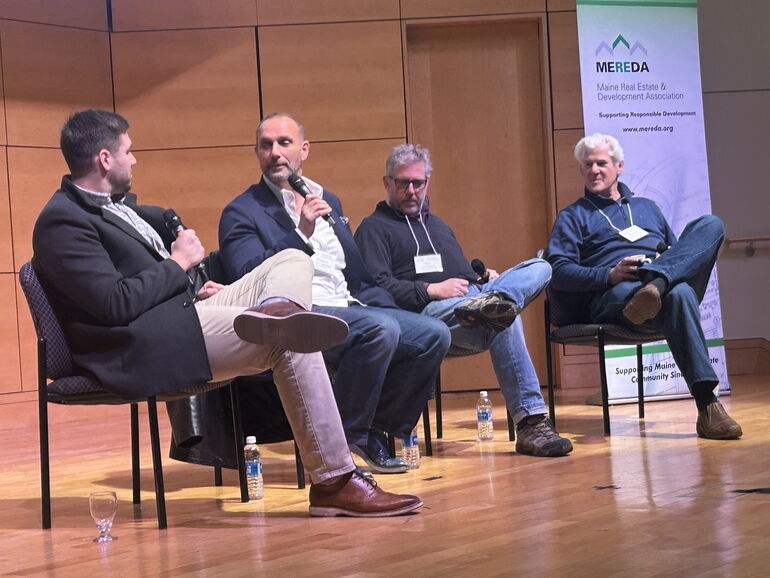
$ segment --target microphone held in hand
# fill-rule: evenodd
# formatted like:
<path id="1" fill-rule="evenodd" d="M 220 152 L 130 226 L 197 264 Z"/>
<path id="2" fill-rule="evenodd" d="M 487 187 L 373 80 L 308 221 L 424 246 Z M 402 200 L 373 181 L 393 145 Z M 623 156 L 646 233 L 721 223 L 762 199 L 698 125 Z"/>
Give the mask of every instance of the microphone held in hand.
<path id="1" fill-rule="evenodd" d="M 181 219 L 174 209 L 167 209 L 163 214 L 163 218 L 166 226 L 173 236 L 177 236 L 184 230 L 188 228 L 182 223 Z M 200 263 L 194 267 L 194 268 L 198 274 L 201 281 L 204 283 L 209 280 L 204 263 Z"/>
<path id="2" fill-rule="evenodd" d="M 295 173 L 291 173 L 287 179 L 290 186 L 304 198 L 305 198 L 309 195 L 313 194 L 307 186 L 303 179 Z M 335 222 L 331 215 L 327 214 L 322 216 L 324 220 L 326 220 L 329 225 L 334 226 Z"/>
<path id="3" fill-rule="evenodd" d="M 471 266 L 474 271 L 478 275 L 481 282 L 486 283 L 489 281 L 489 274 L 485 265 L 480 259 L 476 258 L 471 261 Z"/>

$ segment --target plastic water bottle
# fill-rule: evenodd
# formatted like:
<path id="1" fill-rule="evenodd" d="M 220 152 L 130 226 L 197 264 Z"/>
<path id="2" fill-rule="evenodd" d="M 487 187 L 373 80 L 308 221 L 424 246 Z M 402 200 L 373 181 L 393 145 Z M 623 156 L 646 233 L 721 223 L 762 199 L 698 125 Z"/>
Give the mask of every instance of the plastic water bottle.
<path id="1" fill-rule="evenodd" d="M 488 391 L 480 391 L 480 396 L 477 405 L 477 420 L 478 440 L 481 441 L 492 440 L 493 436 L 492 403 L 488 396 Z"/>
<path id="2" fill-rule="evenodd" d="M 417 433 L 416 434 L 416 429 L 407 437 L 402 438 L 402 457 L 411 470 L 419 469 L 420 461 L 420 452 Z"/>
<path id="3" fill-rule="evenodd" d="M 244 453 L 247 481 L 249 500 L 256 500 L 264 498 L 264 491 L 262 471 L 262 467 L 260 459 L 260 451 L 257 445 L 255 436 L 248 436 L 244 448 Z"/>

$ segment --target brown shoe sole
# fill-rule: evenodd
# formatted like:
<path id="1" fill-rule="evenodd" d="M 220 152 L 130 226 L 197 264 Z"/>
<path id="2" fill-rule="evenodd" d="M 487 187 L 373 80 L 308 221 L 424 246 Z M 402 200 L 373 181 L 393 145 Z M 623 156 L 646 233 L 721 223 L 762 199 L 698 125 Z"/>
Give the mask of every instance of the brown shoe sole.
<path id="1" fill-rule="evenodd" d="M 235 332 L 242 340 L 256 344 L 271 345 L 276 345 L 293 352 L 308 353 L 325 350 L 341 342 L 348 336 L 348 326 L 343 320 L 329 315 L 305 311 L 282 317 L 276 317 L 250 310 L 247 310 L 237 316 L 233 324 Z"/>
<path id="2" fill-rule="evenodd" d="M 639 325 L 656 316 L 661 308 L 661 297 L 658 288 L 653 285 L 648 284 L 640 288 L 633 296 L 623 310 L 623 314 L 633 325 Z"/>
<path id="3" fill-rule="evenodd" d="M 334 507 L 328 506 L 309 506 L 309 515 L 313 517 L 327 517 L 342 516 L 367 518 L 380 517 L 390 517 L 405 514 L 413 511 L 423 506 L 423 502 L 421 501 L 396 509 L 383 511 L 378 511 L 362 512 Z"/>

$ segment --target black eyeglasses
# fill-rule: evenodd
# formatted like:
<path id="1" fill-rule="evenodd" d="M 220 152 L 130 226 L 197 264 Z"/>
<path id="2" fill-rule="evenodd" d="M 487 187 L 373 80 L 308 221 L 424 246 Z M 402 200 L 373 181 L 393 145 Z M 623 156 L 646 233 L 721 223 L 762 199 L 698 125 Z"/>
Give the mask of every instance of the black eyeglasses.
<path id="1" fill-rule="evenodd" d="M 410 184 L 411 184 L 415 192 L 421 191 L 427 185 L 428 179 L 401 179 L 397 178 L 389 177 L 395 184 L 398 190 L 407 190 Z"/>

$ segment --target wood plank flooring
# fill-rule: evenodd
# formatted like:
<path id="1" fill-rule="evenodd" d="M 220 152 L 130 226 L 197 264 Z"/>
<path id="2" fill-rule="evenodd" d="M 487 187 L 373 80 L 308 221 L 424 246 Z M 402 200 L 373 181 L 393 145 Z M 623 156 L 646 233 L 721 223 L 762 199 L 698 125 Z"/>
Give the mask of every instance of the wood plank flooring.
<path id="1" fill-rule="evenodd" d="M 157 531 L 145 415 L 140 416 L 143 438 L 143 505 L 136 508 L 131 504 L 128 407 L 51 407 L 53 530 L 40 530 L 36 405 L 32 402 L 0 405 L 0 575 L 17 576 L 301 576 L 769 576 L 770 567 L 770 375 L 732 378 L 734 395 L 723 399 L 726 408 L 744 426 L 743 440 L 726 442 L 697 439 L 694 428 L 695 408 L 691 400 L 649 403 L 645 421 L 637 421 L 635 405 L 611 408 L 613 436 L 601 436 L 601 408 L 583 405 L 586 392 L 572 390 L 560 396 L 557 407 L 559 431 L 571 438 L 576 449 L 568 458 L 548 459 L 517 455 L 507 440 L 501 394 L 492 391 L 497 426 L 494 442 L 475 442 L 475 394 L 446 394 L 444 440 L 434 441 L 435 457 L 423 459 L 421 469 L 401 475 L 377 475 L 377 481 L 388 490 L 420 494 L 426 505 L 418 514 L 386 519 L 312 519 L 307 516 L 307 490 L 296 490 L 292 446 L 288 443 L 265 446 L 266 499 L 241 505 L 234 471 L 225 471 L 225 487 L 214 487 L 212 469 L 164 459 L 169 529 Z M 88 513 L 88 493 L 102 489 L 115 489 L 121 501 L 113 532 L 120 539 L 101 546 L 90 541 L 97 533 Z M 168 441 L 169 431 L 165 424 L 161 435 Z"/>

